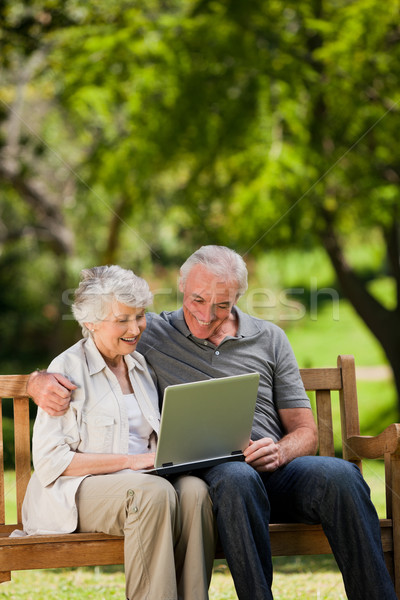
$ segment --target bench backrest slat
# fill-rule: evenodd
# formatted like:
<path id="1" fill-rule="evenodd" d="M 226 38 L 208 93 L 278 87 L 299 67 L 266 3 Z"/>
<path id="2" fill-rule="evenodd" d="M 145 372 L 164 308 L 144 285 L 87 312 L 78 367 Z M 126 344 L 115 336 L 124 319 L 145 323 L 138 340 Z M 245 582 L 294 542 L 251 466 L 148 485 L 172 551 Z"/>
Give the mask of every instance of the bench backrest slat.
<path id="1" fill-rule="evenodd" d="M 346 442 L 349 438 L 360 434 L 359 416 L 354 359 L 352 356 L 338 356 L 338 364 L 341 368 L 342 374 L 342 388 L 339 392 L 341 425 L 342 432 L 343 458 L 352 462 L 361 467 L 361 461 L 352 455 Z"/>
<path id="2" fill-rule="evenodd" d="M 29 422 L 29 399 L 26 393 L 26 386 L 30 375 L 0 375 L 0 398 L 12 398 L 14 411 L 14 434 L 15 456 L 15 490 L 17 506 L 17 520 L 18 524 L 22 524 L 21 513 L 21 509 L 23 500 L 30 477 L 31 473 L 30 429 Z M 4 469 L 3 455 L 2 454 L 0 470 L 1 480 L 0 514 L 5 516 Z M 3 447 L 3 426 L 1 426 L 0 433 L 0 443 Z M 5 520 L 2 515 L 2 525 Z"/>
<path id="3" fill-rule="evenodd" d="M 2 399 L 0 398 L 0 451 L 0 525 L 5 525 L 5 497 L 4 474 L 4 456 L 3 433 L 2 405 Z"/>
<path id="4" fill-rule="evenodd" d="M 14 420 L 15 462 L 16 484 L 17 516 L 18 523 L 22 523 L 22 505 L 31 473 L 31 452 L 30 433 L 29 410 L 29 398 L 16 397 L 14 400 Z"/>
<path id="5" fill-rule="evenodd" d="M 324 456 L 335 456 L 332 413 L 331 396 L 330 390 L 324 390 L 316 390 L 316 405 L 317 421 L 319 441 L 319 453 Z"/>

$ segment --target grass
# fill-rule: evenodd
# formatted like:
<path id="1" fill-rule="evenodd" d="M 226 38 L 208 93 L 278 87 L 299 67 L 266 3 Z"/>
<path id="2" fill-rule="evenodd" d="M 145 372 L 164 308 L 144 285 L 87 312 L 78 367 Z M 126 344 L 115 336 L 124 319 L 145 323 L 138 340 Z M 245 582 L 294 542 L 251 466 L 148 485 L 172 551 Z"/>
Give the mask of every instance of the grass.
<path id="1" fill-rule="evenodd" d="M 108 600 L 114 598 L 124 599 L 124 575 L 122 566 L 14 572 L 11 581 L 0 585 L 0 599 L 25 600 L 95 600 Z M 288 557 L 274 557 L 274 581 L 273 588 L 275 600 L 342 600 L 346 598 L 340 573 L 333 558 L 329 556 Z M 382 461 L 364 461 L 364 475 L 371 488 L 373 501 L 381 518 L 385 515 L 384 468 Z M 238 600 L 229 570 L 224 561 L 216 561 L 210 588 L 210 600 Z M 15 520 L 15 503 L 12 498 L 13 482 L 13 473 L 6 472 L 6 490 L 8 522 Z"/>
<path id="2" fill-rule="evenodd" d="M 340 300 L 335 309 L 329 301 L 320 306 L 312 319 L 308 312 L 300 322 L 291 322 L 285 328 L 299 364 L 302 367 L 331 366 L 336 365 L 337 354 L 351 354 L 355 356 L 357 366 L 371 366 L 387 364 L 387 360 L 379 343 L 349 303 L 345 300 Z"/>
<path id="3" fill-rule="evenodd" d="M 17 572 L 12 574 L 12 581 L 0 585 L 0 598 L 16 600 L 78 600 L 108 600 L 113 598 L 124 599 L 124 576 L 122 567 L 113 567 L 67 569 Z M 284 600 L 341 599 L 345 598 L 342 581 L 334 561 L 330 556 L 281 558 L 275 558 L 274 596 L 276 600 Z M 215 566 L 209 594 L 210 600 L 238 600 L 229 571 L 224 562 Z"/>

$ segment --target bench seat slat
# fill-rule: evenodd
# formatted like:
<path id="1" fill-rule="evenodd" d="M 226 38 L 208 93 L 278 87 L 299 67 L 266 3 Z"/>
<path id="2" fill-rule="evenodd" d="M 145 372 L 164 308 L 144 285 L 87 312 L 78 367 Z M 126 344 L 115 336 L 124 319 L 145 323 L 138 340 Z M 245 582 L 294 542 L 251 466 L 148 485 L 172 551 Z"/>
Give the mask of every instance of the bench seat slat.
<path id="1" fill-rule="evenodd" d="M 123 564 L 123 554 L 124 538 L 119 536 L 112 536 L 100 533 L 74 533 L 66 535 L 30 536 L 19 538 L 0 537 L 1 569 L 7 571 L 31 569 Z M 291 523 L 287 524 L 271 524 L 270 531 L 272 552 L 274 556 L 310 555 L 321 554 L 331 554 L 331 549 L 323 531 L 321 525 L 313 525 Z M 391 527 L 391 520 L 381 520 L 382 541 L 385 553 L 393 550 L 393 543 Z M 216 556 L 222 559 L 223 555 L 219 549 Z"/>

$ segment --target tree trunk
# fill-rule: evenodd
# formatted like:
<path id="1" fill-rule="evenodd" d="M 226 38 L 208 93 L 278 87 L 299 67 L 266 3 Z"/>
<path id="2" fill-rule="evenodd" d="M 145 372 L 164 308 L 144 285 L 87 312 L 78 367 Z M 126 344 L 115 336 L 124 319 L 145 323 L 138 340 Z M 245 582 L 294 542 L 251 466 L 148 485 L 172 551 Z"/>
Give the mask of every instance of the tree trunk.
<path id="1" fill-rule="evenodd" d="M 369 293 L 363 281 L 355 272 L 347 262 L 338 238 L 334 230 L 331 217 L 325 214 L 326 227 L 321 236 L 322 242 L 327 252 L 335 271 L 342 290 L 357 312 L 382 346 L 393 372 L 397 392 L 399 415 L 400 413 L 400 317 L 399 302 L 394 310 L 387 309 Z M 395 254 L 395 248 L 392 233 L 390 251 L 392 259 Z M 396 230 L 396 223 L 392 225 Z M 394 271 L 394 277 L 398 272 Z"/>

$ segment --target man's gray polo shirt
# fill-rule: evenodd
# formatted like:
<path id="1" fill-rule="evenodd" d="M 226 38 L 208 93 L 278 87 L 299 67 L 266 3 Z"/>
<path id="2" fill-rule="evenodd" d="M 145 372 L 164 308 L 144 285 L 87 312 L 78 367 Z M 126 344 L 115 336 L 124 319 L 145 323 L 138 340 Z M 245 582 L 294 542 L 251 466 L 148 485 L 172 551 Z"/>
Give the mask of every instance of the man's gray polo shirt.
<path id="1" fill-rule="evenodd" d="M 283 433 L 278 415 L 277 409 L 304 407 L 310 408 L 310 403 L 303 386 L 296 361 L 288 339 L 282 329 L 272 323 L 252 317 L 235 307 L 238 320 L 238 329 L 236 338 L 228 336 L 218 347 L 206 340 L 195 338 L 186 325 L 182 309 L 157 315 L 153 313 L 147 313 L 147 327 L 140 340 L 137 350 L 143 354 L 155 373 L 161 398 L 166 386 L 187 382 L 253 372 L 260 372 L 260 382 L 252 435 L 253 440 L 268 436 L 276 441 L 282 437 Z"/>

